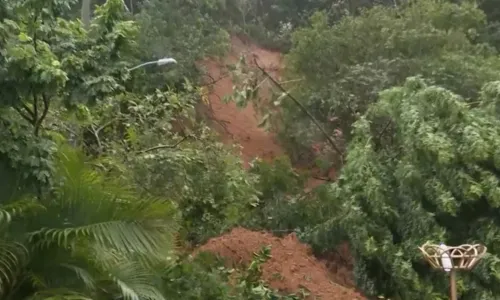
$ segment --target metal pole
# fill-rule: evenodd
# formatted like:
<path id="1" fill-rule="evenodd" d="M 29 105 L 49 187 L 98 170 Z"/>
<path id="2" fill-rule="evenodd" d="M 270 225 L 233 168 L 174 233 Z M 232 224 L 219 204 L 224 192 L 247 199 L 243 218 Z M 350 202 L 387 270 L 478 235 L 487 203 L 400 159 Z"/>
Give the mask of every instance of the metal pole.
<path id="1" fill-rule="evenodd" d="M 157 64 L 157 61 L 153 61 L 144 63 L 141 64 L 136 66 L 129 69 L 127 70 L 130 71 L 143 67 L 147 65 Z"/>
<path id="2" fill-rule="evenodd" d="M 488 248 L 480 244 L 467 244 L 451 247 L 447 246 L 442 243 L 439 245 L 433 244 L 426 242 L 423 246 L 419 247 L 425 258 L 433 268 L 443 270 L 450 274 L 450 300 L 457 300 L 456 277 L 457 270 L 471 270 L 486 253 Z"/>
<path id="3" fill-rule="evenodd" d="M 450 272 L 450 299 L 453 300 L 457 300 L 456 282 L 456 270 L 452 269 Z"/>

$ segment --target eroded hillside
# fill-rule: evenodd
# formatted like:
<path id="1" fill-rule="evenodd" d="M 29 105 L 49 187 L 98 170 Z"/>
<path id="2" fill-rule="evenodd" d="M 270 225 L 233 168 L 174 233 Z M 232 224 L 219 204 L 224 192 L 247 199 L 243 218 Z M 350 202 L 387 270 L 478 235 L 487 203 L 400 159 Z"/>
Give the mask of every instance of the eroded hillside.
<path id="1" fill-rule="evenodd" d="M 249 105 L 243 109 L 236 106 L 235 103 L 224 103 L 223 97 L 233 94 L 233 85 L 227 65 L 236 63 L 242 54 L 250 57 L 256 55 L 262 63 L 264 67 L 277 76 L 281 63 L 281 54 L 260 48 L 253 44 L 246 43 L 241 39 L 233 36 L 232 40 L 231 51 L 224 61 L 210 60 L 205 61 L 204 65 L 210 78 L 213 83 L 210 87 L 209 99 L 214 128 L 220 133 L 223 141 L 228 144 L 237 144 L 241 145 L 241 155 L 246 166 L 254 158 L 259 157 L 267 161 L 271 160 L 277 156 L 284 153 L 276 141 L 274 135 L 258 127 L 259 118 L 253 106 Z M 267 86 L 263 86 L 260 93 L 266 93 Z"/>
<path id="2" fill-rule="evenodd" d="M 364 299 L 353 290 L 352 273 L 352 268 L 340 262 L 338 258 L 330 258 L 326 261 L 320 261 L 313 256 L 309 248 L 305 245 L 300 243 L 294 235 L 289 235 L 283 239 L 275 238 L 271 234 L 254 232 L 239 228 L 226 235 L 212 239 L 199 249 L 210 251 L 222 256 L 234 263 L 249 262 L 253 254 L 260 246 L 271 245 L 273 258 L 264 265 L 264 278 L 274 288 L 288 292 L 296 292 L 303 288 L 313 296 L 323 299 Z M 210 84 L 209 103 L 209 110 L 213 128 L 219 132 L 223 142 L 229 145 L 241 145 L 241 156 L 246 166 L 256 157 L 269 161 L 284 153 L 272 132 L 268 132 L 258 126 L 260 122 L 260 117 L 252 105 L 248 105 L 244 108 L 239 108 L 232 102 L 226 103 L 223 98 L 233 93 L 233 83 L 227 65 L 235 64 L 242 54 L 249 58 L 257 57 L 260 65 L 275 78 L 279 78 L 279 74 L 282 67 L 282 53 L 276 52 L 264 49 L 252 43 L 233 36 L 231 40 L 231 52 L 224 60 L 206 60 L 203 64 L 207 71 Z M 269 95 L 271 86 L 267 85 L 262 85 L 259 91 L 264 99 Z M 323 182 L 312 177 L 305 188 L 309 189 Z"/>

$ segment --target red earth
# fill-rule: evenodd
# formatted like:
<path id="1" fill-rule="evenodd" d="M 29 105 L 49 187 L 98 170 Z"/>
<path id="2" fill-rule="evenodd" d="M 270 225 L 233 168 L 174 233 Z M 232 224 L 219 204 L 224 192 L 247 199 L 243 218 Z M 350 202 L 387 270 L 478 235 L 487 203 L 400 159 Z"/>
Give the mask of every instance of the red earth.
<path id="1" fill-rule="evenodd" d="M 226 104 L 223 100 L 224 97 L 232 94 L 233 90 L 233 84 L 231 78 L 228 74 L 226 64 L 235 64 L 239 59 L 242 54 L 248 57 L 256 55 L 262 65 L 267 69 L 272 69 L 276 70 L 281 65 L 281 53 L 269 51 L 260 48 L 252 44 L 246 44 L 241 38 L 233 37 L 231 51 L 224 61 L 210 60 L 206 60 L 203 64 L 212 80 L 216 82 L 211 87 L 209 97 L 211 117 L 216 121 L 214 127 L 221 135 L 222 141 L 230 145 L 239 144 L 241 147 L 241 156 L 246 166 L 256 157 L 269 161 L 273 160 L 276 156 L 282 155 L 283 151 L 276 141 L 274 135 L 258 127 L 259 122 L 259 118 L 253 106 L 249 105 L 245 108 L 239 108 L 232 102 Z M 261 95 L 266 93 L 266 87 L 261 88 Z M 275 76 L 278 72 L 272 72 Z"/>
<path id="2" fill-rule="evenodd" d="M 254 252 L 258 251 L 264 246 L 271 246 L 271 257 L 262 267 L 262 277 L 270 286 L 285 293 L 294 293 L 304 289 L 309 295 L 306 299 L 340 300 L 359 300 L 366 299 L 360 294 L 347 286 L 353 287 L 351 270 L 343 267 L 332 267 L 332 262 L 326 263 L 317 259 L 313 256 L 310 248 L 298 240 L 294 233 L 282 238 L 276 237 L 269 233 L 251 231 L 241 228 L 234 228 L 231 232 L 225 235 L 211 239 L 196 251 L 207 251 L 223 257 L 228 263 L 233 265 L 248 264 L 251 260 Z"/>
<path id="3" fill-rule="evenodd" d="M 340 248 L 319 260 L 313 256 L 309 248 L 299 242 L 294 234 L 280 239 L 268 233 L 254 232 L 240 228 L 236 228 L 226 235 L 211 239 L 208 243 L 197 250 L 213 252 L 222 256 L 234 263 L 246 263 L 250 262 L 253 252 L 258 251 L 261 246 L 272 245 L 272 258 L 264 265 L 263 278 L 274 288 L 288 292 L 296 292 L 303 288 L 309 291 L 316 299 L 343 300 L 366 299 L 353 290 L 352 265 L 347 246 Z M 282 66 L 282 57 L 281 53 L 264 49 L 252 43 L 233 36 L 231 41 L 233 45 L 229 55 L 222 61 L 209 58 L 203 62 L 211 81 L 208 102 L 210 117 L 213 121 L 212 127 L 219 132 L 223 142 L 229 145 L 239 144 L 241 148 L 241 157 L 246 167 L 256 156 L 270 162 L 276 157 L 284 154 L 283 150 L 277 142 L 274 135 L 258 126 L 260 120 L 253 106 L 249 105 L 243 109 L 239 108 L 233 103 L 224 103 L 223 98 L 233 93 L 233 84 L 226 65 L 236 63 L 242 54 L 250 58 L 257 57 L 260 66 L 279 80 L 279 72 Z M 306 191 L 325 182 L 311 177 L 307 184 Z M 269 86 L 264 86 L 260 88 L 261 97 L 265 98 L 269 93 Z M 335 171 L 331 170 L 328 175 L 331 179 L 335 179 Z"/>
<path id="4" fill-rule="evenodd" d="M 254 158 L 258 157 L 266 161 L 271 161 L 276 157 L 284 154 L 283 150 L 277 142 L 274 134 L 266 131 L 258 126 L 260 122 L 260 117 L 252 105 L 248 105 L 244 108 L 238 108 L 234 102 L 226 103 L 222 100 L 233 93 L 233 84 L 227 68 L 227 64 L 235 64 L 243 54 L 251 62 L 255 57 L 261 66 L 278 81 L 282 64 L 282 54 L 278 52 L 264 49 L 247 40 L 234 36 L 231 39 L 231 51 L 223 60 L 207 59 L 202 63 L 210 79 L 208 100 L 209 104 L 209 113 L 212 120 L 212 127 L 220 133 L 223 142 L 230 145 L 241 145 L 241 157 L 246 168 Z M 259 96 L 265 99 L 270 93 L 271 83 L 267 82 L 259 87 Z M 312 177 L 307 181 L 306 192 L 326 181 Z M 326 176 L 329 181 L 336 178 L 335 170 L 331 169 Z M 318 170 L 308 169 L 309 173 L 319 173 Z"/>

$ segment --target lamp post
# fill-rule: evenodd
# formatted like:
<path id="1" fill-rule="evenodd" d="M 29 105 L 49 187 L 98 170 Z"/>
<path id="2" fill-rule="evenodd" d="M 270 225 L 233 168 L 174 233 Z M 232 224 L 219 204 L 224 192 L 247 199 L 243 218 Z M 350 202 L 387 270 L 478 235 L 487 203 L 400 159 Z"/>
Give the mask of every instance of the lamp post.
<path id="1" fill-rule="evenodd" d="M 155 61 L 151 61 L 143 63 L 128 69 L 128 71 L 131 71 L 145 66 L 150 65 L 156 64 L 156 65 L 160 66 L 168 64 L 177 64 L 177 61 L 173 58 L 163 58 Z"/>
<path id="2" fill-rule="evenodd" d="M 419 248 L 430 265 L 435 269 L 440 269 L 450 273 L 450 300 L 457 300 L 456 283 L 456 272 L 459 270 L 470 270 L 478 263 L 482 256 L 486 253 L 487 249 L 484 245 L 478 244 L 472 245 L 468 244 L 452 247 L 447 246 L 442 243 L 440 245 L 432 244 L 427 242 Z"/>

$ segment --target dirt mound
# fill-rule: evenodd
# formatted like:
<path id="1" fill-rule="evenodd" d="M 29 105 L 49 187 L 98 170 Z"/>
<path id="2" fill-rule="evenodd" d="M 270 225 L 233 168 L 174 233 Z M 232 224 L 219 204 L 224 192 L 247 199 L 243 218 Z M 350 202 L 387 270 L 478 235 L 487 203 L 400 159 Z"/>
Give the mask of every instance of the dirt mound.
<path id="1" fill-rule="evenodd" d="M 272 258 L 263 265 L 263 278 L 273 288 L 286 292 L 298 292 L 301 288 L 309 292 L 312 299 L 337 300 L 359 300 L 366 299 L 354 291 L 338 283 L 352 283 L 351 273 L 347 269 L 338 268 L 333 273 L 328 269 L 333 270 L 332 266 L 327 266 L 313 257 L 309 247 L 299 242 L 294 233 L 280 239 L 268 233 L 254 232 L 241 228 L 235 228 L 228 234 L 210 240 L 197 251 L 208 251 L 220 255 L 233 264 L 246 264 L 251 261 L 253 253 L 257 251 L 263 246 L 270 245 Z"/>
<path id="2" fill-rule="evenodd" d="M 247 166 L 250 161 L 257 157 L 270 161 L 276 157 L 283 154 L 283 151 L 277 143 L 273 134 L 267 132 L 263 129 L 258 127 L 260 121 L 253 106 L 250 104 L 244 109 L 239 108 L 233 103 L 224 103 L 223 97 L 233 94 L 233 83 L 229 75 L 229 71 L 226 66 L 228 64 L 235 64 L 242 55 L 252 58 L 255 54 L 264 68 L 274 75 L 277 75 L 277 71 L 280 67 L 281 63 L 281 54 L 278 52 L 269 51 L 247 42 L 237 37 L 232 37 L 232 46 L 230 54 L 223 61 L 211 60 L 206 60 L 202 63 L 208 74 L 210 85 L 210 92 L 208 97 L 211 117 L 214 121 L 213 128 L 217 130 L 221 135 L 222 141 L 230 145 L 235 144 L 241 145 L 241 150 L 242 158 Z M 261 94 L 267 93 L 265 85 L 261 90 Z"/>

